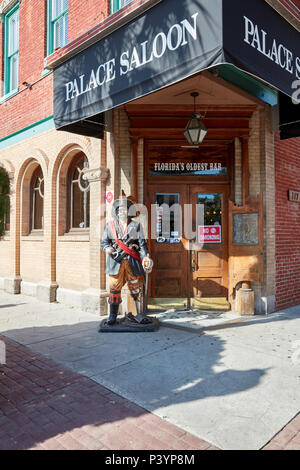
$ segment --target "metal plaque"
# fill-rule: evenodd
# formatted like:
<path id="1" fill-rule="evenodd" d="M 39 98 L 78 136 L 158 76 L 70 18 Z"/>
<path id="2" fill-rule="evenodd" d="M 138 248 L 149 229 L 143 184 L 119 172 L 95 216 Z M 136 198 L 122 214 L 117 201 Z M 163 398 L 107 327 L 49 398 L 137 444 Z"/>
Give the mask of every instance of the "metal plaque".
<path id="1" fill-rule="evenodd" d="M 254 245 L 258 245 L 259 241 L 259 232 L 258 213 L 253 213 L 249 214 L 234 214 L 233 219 L 233 243 L 235 244 Z"/>

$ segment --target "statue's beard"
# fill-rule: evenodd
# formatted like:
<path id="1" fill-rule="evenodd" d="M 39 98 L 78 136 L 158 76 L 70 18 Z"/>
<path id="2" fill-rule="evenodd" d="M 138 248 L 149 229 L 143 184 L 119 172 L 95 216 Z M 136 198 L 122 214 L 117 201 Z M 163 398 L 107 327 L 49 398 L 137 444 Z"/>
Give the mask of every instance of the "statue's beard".
<path id="1" fill-rule="evenodd" d="M 127 214 L 121 214 L 120 216 L 119 214 L 119 219 L 122 220 L 122 221 L 127 220 Z"/>

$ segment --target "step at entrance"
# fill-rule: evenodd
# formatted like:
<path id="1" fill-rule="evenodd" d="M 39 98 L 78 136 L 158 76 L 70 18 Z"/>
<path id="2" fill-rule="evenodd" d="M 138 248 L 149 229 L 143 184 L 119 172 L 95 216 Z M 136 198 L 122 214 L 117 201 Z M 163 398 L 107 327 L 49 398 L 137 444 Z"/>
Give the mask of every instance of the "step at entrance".
<path id="1" fill-rule="evenodd" d="M 191 299 L 191 305 L 193 309 L 202 311 L 221 312 L 225 312 L 230 310 L 230 305 L 226 298 L 195 298 Z M 175 310 L 184 310 L 187 306 L 187 298 L 149 298 L 148 304 L 148 308 L 149 312 Z"/>

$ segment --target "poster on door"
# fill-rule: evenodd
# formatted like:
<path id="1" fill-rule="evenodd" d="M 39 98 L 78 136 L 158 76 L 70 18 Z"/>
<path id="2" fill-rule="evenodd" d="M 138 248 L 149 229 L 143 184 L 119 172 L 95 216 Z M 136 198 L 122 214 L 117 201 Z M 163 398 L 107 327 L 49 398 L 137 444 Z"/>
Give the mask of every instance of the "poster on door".
<path id="1" fill-rule="evenodd" d="M 215 225 L 211 226 L 198 226 L 198 243 L 222 243 L 222 230 L 220 225 Z"/>

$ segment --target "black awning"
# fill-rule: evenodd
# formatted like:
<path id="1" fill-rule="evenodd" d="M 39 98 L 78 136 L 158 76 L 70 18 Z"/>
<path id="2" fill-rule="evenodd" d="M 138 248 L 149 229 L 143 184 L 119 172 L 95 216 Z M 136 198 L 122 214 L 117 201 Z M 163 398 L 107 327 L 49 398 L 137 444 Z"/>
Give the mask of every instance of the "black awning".
<path id="1" fill-rule="evenodd" d="M 283 140 L 291 138 L 300 137 L 300 105 L 293 101 L 292 99 L 281 93 L 279 96 L 279 113 L 280 135 L 280 139 Z"/>
<path id="2" fill-rule="evenodd" d="M 105 113 L 101 113 L 96 115 L 89 118 L 74 122 L 66 125 L 57 129 L 58 130 L 67 131 L 73 133 L 96 138 L 102 139 L 104 138 L 105 122 Z"/>
<path id="3" fill-rule="evenodd" d="M 163 0 L 143 14 L 59 66 L 54 71 L 54 119 L 56 128 L 66 129 L 75 123 L 74 129 L 80 130 L 82 121 L 181 80 L 210 67 L 227 63 L 233 64 L 244 71 L 261 79 L 286 95 L 291 97 L 295 91 L 293 85 L 300 77 L 299 33 L 263 0 L 180 0 Z"/>

